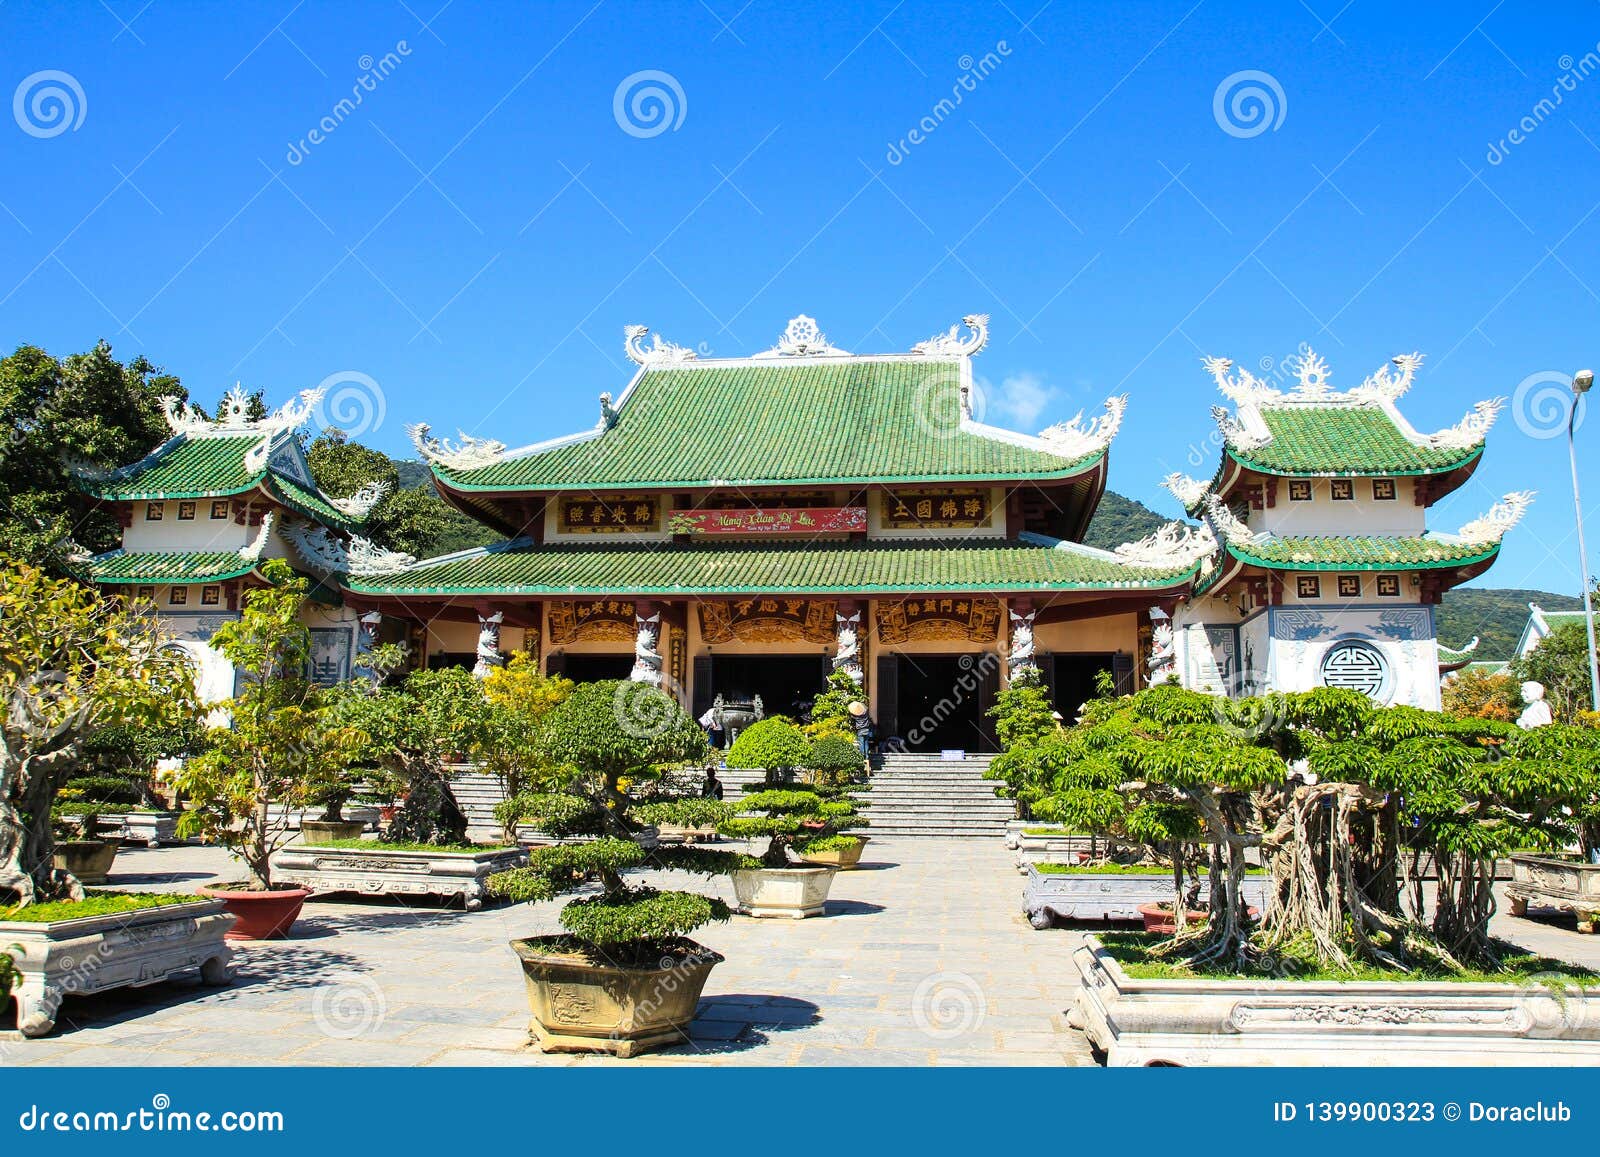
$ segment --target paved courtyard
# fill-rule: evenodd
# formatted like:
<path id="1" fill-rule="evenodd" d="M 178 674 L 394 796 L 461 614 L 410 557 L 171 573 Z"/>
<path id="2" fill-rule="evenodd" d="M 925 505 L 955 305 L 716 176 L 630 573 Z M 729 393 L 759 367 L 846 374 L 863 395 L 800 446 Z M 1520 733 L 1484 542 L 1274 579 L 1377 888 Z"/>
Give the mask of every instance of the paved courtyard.
<path id="1" fill-rule="evenodd" d="M 1083 1038 L 1064 1023 L 1076 987 L 1070 954 L 1084 934 L 1070 929 L 1034 932 L 1020 913 L 1021 878 L 998 840 L 873 840 L 864 869 L 837 876 L 826 918 L 789 922 L 736 919 L 697 935 L 728 958 L 712 973 L 690 1045 L 631 1061 L 543 1054 L 526 1043 L 527 1008 L 520 972 L 507 940 L 554 930 L 560 902 L 493 908 L 478 912 L 400 907 L 380 902 L 311 902 L 288 942 L 241 945 L 235 953 L 237 981 L 227 990 L 174 985 L 66 1000 L 55 1036 L 27 1042 L 12 1030 L 11 1012 L 0 1013 L 0 1065 L 792 1065 L 1085 1065 L 1094 1063 Z M 172 891 L 235 875 L 225 851 L 199 847 L 125 851 L 117 859 L 113 887 Z M 1600 938 L 1578 936 L 1567 921 L 1500 918 L 1495 931 L 1536 951 L 1600 968 Z M 732 900 L 725 880 L 708 884 Z"/>

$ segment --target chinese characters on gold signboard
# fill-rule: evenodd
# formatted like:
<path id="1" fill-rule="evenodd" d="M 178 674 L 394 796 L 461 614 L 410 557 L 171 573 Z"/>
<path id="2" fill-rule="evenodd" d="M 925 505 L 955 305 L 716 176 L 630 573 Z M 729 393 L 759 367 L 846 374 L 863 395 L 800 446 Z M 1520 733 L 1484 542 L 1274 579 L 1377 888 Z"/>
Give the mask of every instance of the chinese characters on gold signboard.
<path id="1" fill-rule="evenodd" d="M 554 601 L 549 604 L 549 636 L 551 644 L 558 646 L 577 641 L 612 640 L 633 640 L 635 633 L 635 606 L 631 600 L 598 599 L 585 601 Z"/>
<path id="2" fill-rule="evenodd" d="M 658 530 L 658 500 L 652 496 L 591 497 L 581 498 L 563 498 L 560 503 L 560 528 L 565 533 L 620 533 Z"/>
<path id="3" fill-rule="evenodd" d="M 998 600 L 981 598 L 951 597 L 925 597 L 893 602 L 880 602 L 877 606 L 877 624 L 880 641 L 885 644 L 897 644 L 914 640 L 963 640 L 980 643 L 993 642 L 997 636 L 1001 609 Z"/>
<path id="4" fill-rule="evenodd" d="M 724 643 L 736 640 L 765 642 L 802 640 L 814 643 L 832 643 L 835 638 L 835 602 L 792 598 L 763 597 L 723 602 L 700 602 L 699 607 L 701 633 L 704 641 L 711 644 Z"/>
<path id="5" fill-rule="evenodd" d="M 882 525 L 888 529 L 973 528 L 988 525 L 990 512 L 990 492 L 986 489 L 889 489 L 882 492 Z"/>

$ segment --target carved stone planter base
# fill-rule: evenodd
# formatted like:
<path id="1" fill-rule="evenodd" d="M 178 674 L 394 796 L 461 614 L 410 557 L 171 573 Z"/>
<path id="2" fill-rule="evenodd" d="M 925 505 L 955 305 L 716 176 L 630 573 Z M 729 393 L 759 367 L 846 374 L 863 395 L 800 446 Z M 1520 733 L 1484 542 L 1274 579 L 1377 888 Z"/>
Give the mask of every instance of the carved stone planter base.
<path id="1" fill-rule="evenodd" d="M 837 869 L 832 867 L 809 866 L 792 868 L 766 868 L 735 871 L 731 875 L 740 914 L 752 917 L 800 919 L 823 915 L 828 894 Z"/>
<path id="2" fill-rule="evenodd" d="M 1139 874 L 1122 875 L 1099 873 L 1058 874 L 1042 873 L 1031 862 L 1024 867 L 1027 876 L 1022 906 L 1033 927 L 1042 930 L 1050 927 L 1055 920 L 1143 920 L 1139 908 L 1144 905 L 1173 903 L 1173 885 L 1169 875 Z M 1244 878 L 1240 891 L 1247 904 L 1258 909 L 1265 907 L 1265 876 L 1254 875 Z M 1203 885 L 1199 899 L 1203 902 L 1207 899 L 1207 890 Z"/>
<path id="3" fill-rule="evenodd" d="M 521 848 L 455 852 L 390 850 L 377 843 L 359 849 L 291 846 L 273 856 L 274 879 L 310 888 L 319 898 L 330 894 L 351 893 L 365 896 L 436 897 L 447 900 L 459 899 L 468 910 L 480 909 L 486 896 L 485 879 L 495 873 L 526 865 L 527 853 Z"/>
<path id="4" fill-rule="evenodd" d="M 1083 983 L 1069 1017 L 1113 1067 L 1159 1065 L 1298 1066 L 1321 1067 L 1600 1065 L 1600 998 L 1572 987 L 1439 981 L 1357 982 L 1254 980 L 1134 980 L 1092 935 L 1073 955 Z"/>
<path id="5" fill-rule="evenodd" d="M 689 1027 L 710 972 L 724 957 L 692 941 L 681 941 L 688 952 L 665 968 L 655 964 L 637 968 L 590 963 L 558 950 L 560 937 L 541 937 L 510 942 L 522 963 L 531 1008 L 530 1035 L 544 1052 L 603 1052 L 625 1059 L 654 1048 L 687 1043 Z"/>
<path id="6" fill-rule="evenodd" d="M 1515 854 L 1511 858 L 1512 882 L 1507 889 L 1511 915 L 1524 916 L 1529 906 L 1553 908 L 1575 914 L 1579 933 L 1594 934 L 1600 919 L 1600 864 L 1590 863 L 1575 856 Z"/>
<path id="7" fill-rule="evenodd" d="M 171 906 L 47 923 L 0 922 L 0 945 L 6 945 L 21 976 L 12 993 L 17 1006 L 17 1027 L 25 1037 L 43 1037 L 53 1029 L 62 1000 L 67 994 L 90 994 L 126 987 L 143 987 L 197 970 L 203 983 L 221 985 L 231 980 L 231 951 L 223 939 L 235 918 L 224 913 L 221 901 L 205 900 Z"/>

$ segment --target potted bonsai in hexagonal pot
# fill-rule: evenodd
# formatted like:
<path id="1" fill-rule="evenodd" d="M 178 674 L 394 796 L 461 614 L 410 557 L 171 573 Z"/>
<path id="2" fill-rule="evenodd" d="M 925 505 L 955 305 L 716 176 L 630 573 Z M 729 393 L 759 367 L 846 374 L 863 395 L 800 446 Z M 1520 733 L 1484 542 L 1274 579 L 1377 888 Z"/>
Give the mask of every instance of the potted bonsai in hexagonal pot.
<path id="1" fill-rule="evenodd" d="M 841 790 L 815 783 L 807 787 L 791 786 L 795 771 L 807 765 L 812 747 L 796 724 L 778 715 L 754 723 L 741 734 L 728 753 L 729 767 L 764 769 L 765 782 L 747 788 L 748 794 L 734 805 L 743 813 L 723 821 L 718 830 L 734 838 L 765 838 L 769 841 L 758 866 L 731 873 L 741 915 L 797 919 L 822 915 L 837 866 L 792 862 L 788 851 L 799 844 L 823 852 L 843 829 L 860 824 L 853 805 Z"/>
<path id="2" fill-rule="evenodd" d="M 629 792 L 659 776 L 659 765 L 699 757 L 705 750 L 705 735 L 671 695 L 643 682 L 603 681 L 580 684 L 545 720 L 546 742 L 553 761 L 573 769 L 564 790 L 520 796 L 512 823 L 527 821 L 555 837 L 588 836 L 590 840 L 531 849 L 528 865 L 489 877 L 490 893 L 513 901 L 546 900 L 598 880 L 599 892 L 572 901 L 559 913 L 562 934 L 529 937 L 511 942 L 521 962 L 531 1006 L 530 1033 L 545 1052 L 605 1052 L 622 1058 L 686 1040 L 701 992 L 713 967 L 724 958 L 687 936 L 705 924 L 730 918 L 724 902 L 692 892 L 661 890 L 627 880 L 628 870 L 648 868 L 726 873 L 753 861 L 735 853 L 694 848 L 643 848 L 636 838 L 646 826 L 663 822 L 691 823 L 726 817 L 727 807 L 702 798 L 642 804 Z"/>
<path id="3" fill-rule="evenodd" d="M 853 738 L 835 732 L 827 732 L 811 740 L 806 767 L 812 791 L 827 800 L 850 801 L 848 792 L 865 767 L 866 760 Z M 814 836 L 795 844 L 794 854 L 805 863 L 851 871 L 859 862 L 868 838 L 843 829 L 867 826 L 865 819 L 852 815 L 835 814 L 830 818 L 832 833 Z"/>

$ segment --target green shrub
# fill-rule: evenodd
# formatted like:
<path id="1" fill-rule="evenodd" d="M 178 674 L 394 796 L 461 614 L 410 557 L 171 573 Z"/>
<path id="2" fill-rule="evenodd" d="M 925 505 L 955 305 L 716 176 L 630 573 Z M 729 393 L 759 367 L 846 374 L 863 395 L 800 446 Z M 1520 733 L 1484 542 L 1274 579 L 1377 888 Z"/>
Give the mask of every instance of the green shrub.
<path id="1" fill-rule="evenodd" d="M 552 766 L 571 769 L 561 791 L 518 798 L 524 802 L 501 812 L 502 823 L 523 820 L 604 834 L 592 842 L 533 849 L 528 866 L 489 877 L 490 893 L 514 901 L 544 901 L 582 886 L 589 877 L 599 877 L 600 894 L 569 902 L 559 917 L 576 950 L 595 960 L 628 965 L 652 963 L 682 947 L 681 938 L 707 922 L 728 920 L 730 913 L 722 901 L 693 894 L 628 885 L 622 873 L 642 866 L 714 874 L 746 866 L 748 856 L 702 849 L 661 849 L 648 854 L 634 838 L 641 820 L 689 814 L 725 820 L 734 807 L 712 801 L 678 801 L 685 806 L 675 812 L 666 801 L 642 806 L 622 785 L 657 781 L 661 766 L 704 757 L 705 735 L 671 695 L 646 684 L 621 681 L 582 683 L 545 717 L 543 727 Z"/>
<path id="2" fill-rule="evenodd" d="M 812 747 L 798 726 L 784 716 L 771 716 L 754 723 L 740 734 L 727 753 L 728 767 L 760 769 L 770 773 L 806 767 Z"/>
<path id="3" fill-rule="evenodd" d="M 65 900 L 0 909 L 0 921 L 16 921 L 30 923 L 40 923 L 118 914 L 200 901 L 202 897 L 183 894 L 93 892 L 82 900 Z"/>
<path id="4" fill-rule="evenodd" d="M 817 773 L 820 781 L 826 785 L 838 785 L 850 781 L 860 773 L 866 762 L 855 741 L 843 735 L 830 733 L 817 738 L 811 743 L 805 766 Z"/>
<path id="5" fill-rule="evenodd" d="M 67 781 L 63 788 L 63 792 L 76 793 L 73 798 L 94 802 L 136 805 L 142 802 L 144 796 L 138 781 L 128 777 L 108 774 L 77 777 Z"/>

